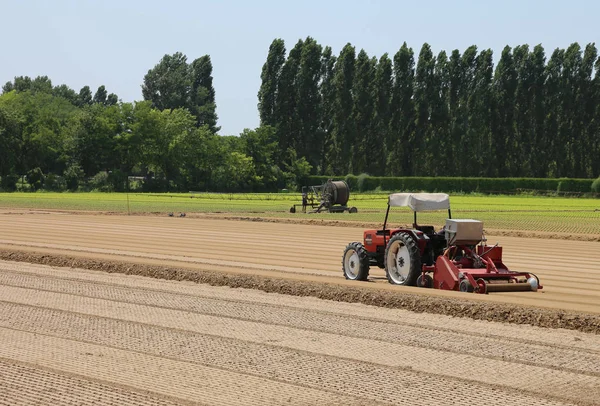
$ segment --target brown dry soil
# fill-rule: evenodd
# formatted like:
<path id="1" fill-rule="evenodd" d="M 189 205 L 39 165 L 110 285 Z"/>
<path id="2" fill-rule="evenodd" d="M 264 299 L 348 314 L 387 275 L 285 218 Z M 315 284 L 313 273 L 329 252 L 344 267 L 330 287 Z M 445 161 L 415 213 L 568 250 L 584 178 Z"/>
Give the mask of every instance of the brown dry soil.
<path id="1" fill-rule="evenodd" d="M 367 222 L 352 220 L 333 220 L 326 218 L 326 212 L 312 218 L 262 217 L 259 212 L 252 215 L 239 215 L 222 212 L 214 213 L 187 213 L 186 218 L 205 219 L 216 219 L 240 221 L 263 222 L 290 224 L 315 225 L 333 227 L 370 228 L 381 228 L 381 222 Z M 594 234 L 590 234 L 521 230 L 493 229 L 488 228 L 484 231 L 490 235 L 501 236 L 546 239 L 554 239 L 578 241 L 591 241 L 600 242 L 600 230 Z M 61 214 L 84 215 L 123 216 L 123 212 L 79 210 L 39 209 L 14 209 L 0 208 L 0 215 L 37 214 Z M 165 212 L 135 212 L 129 216 L 142 217 L 165 217 Z M 410 228 L 412 224 L 397 224 L 396 226 Z"/>
<path id="2" fill-rule="evenodd" d="M 600 336 L 592 333 L 476 320 L 273 293 L 252 290 L 95 271 L 7 261 L 0 261 L 0 405 L 194 405 L 481 405 L 492 406 L 515 405 L 596 405 L 600 399 Z M 58 258 L 53 256 L 31 258 L 46 261 Z M 101 223 L 87 225 L 98 233 Z M 79 244 L 92 245 L 82 237 Z M 232 230 L 221 222 L 221 230 Z M 143 268 L 134 265 L 134 273 Z M 173 271 L 176 279 L 183 275 Z"/>
<path id="3" fill-rule="evenodd" d="M 309 296 L 345 302 L 358 302 L 375 306 L 465 317 L 483 320 L 530 324 L 542 327 L 565 328 L 587 332 L 600 333 L 600 264 L 597 260 L 600 246 L 595 242 L 584 242 L 488 236 L 490 243 L 498 241 L 504 246 L 505 261 L 511 269 L 536 272 L 545 288 L 538 292 L 479 295 L 389 285 L 380 269 L 374 269 L 368 283 L 345 281 L 341 271 L 342 251 L 348 242 L 362 240 L 362 228 L 196 218 L 178 218 L 143 216 L 120 216 L 74 215 L 46 212 L 4 212 L 0 217 L 0 259 L 42 263 L 57 266 L 68 266 L 219 285 L 250 288 L 299 296 Z"/>

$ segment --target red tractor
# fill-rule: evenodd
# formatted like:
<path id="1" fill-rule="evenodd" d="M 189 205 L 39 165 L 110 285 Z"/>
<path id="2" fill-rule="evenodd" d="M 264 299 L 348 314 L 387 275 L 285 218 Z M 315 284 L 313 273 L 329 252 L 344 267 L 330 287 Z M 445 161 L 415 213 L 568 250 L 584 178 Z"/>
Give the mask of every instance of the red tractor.
<path id="1" fill-rule="evenodd" d="M 387 209 L 382 229 L 364 231 L 364 243 L 352 242 L 345 249 L 342 260 L 345 279 L 364 281 L 368 279 L 370 267 L 375 266 L 385 269 L 387 279 L 392 284 L 479 293 L 521 291 L 536 291 L 542 288 L 536 275 L 531 273 L 510 271 L 502 261 L 502 246 L 487 246 L 483 233 L 483 223 L 477 220 L 463 219 L 452 219 L 448 195 L 441 193 L 396 193 L 389 196 Z M 410 207 L 414 213 L 413 229 L 386 229 L 390 207 Z M 432 226 L 422 226 L 417 224 L 417 211 L 448 210 L 448 216 L 445 227 L 437 233 Z"/>

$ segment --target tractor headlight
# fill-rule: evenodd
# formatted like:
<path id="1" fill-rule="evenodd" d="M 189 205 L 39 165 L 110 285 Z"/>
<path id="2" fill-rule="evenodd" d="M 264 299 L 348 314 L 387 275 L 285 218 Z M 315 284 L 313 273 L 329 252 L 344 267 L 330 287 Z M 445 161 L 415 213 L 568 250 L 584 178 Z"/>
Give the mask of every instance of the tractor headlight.
<path id="1" fill-rule="evenodd" d="M 371 234 L 367 234 L 365 238 L 365 244 L 367 245 L 371 245 L 372 243 L 372 236 Z"/>

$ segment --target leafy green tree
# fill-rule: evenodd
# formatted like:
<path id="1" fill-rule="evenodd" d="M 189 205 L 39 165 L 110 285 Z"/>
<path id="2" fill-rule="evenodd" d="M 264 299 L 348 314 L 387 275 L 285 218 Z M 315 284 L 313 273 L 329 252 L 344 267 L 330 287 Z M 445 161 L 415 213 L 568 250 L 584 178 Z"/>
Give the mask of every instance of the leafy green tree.
<path id="1" fill-rule="evenodd" d="M 8 93 L 14 90 L 14 85 L 12 81 L 9 81 L 5 83 L 5 84 L 2 88 L 2 93 Z"/>
<path id="2" fill-rule="evenodd" d="M 598 56 L 598 52 L 595 44 L 591 43 L 586 45 L 583 55 L 581 67 L 578 76 L 578 89 L 576 103 L 580 108 L 576 110 L 575 121 L 579 124 L 577 127 L 580 132 L 579 137 L 575 136 L 574 145 L 575 166 L 573 175 L 577 177 L 586 178 L 592 178 L 595 172 L 592 171 L 593 161 L 598 159 L 589 153 L 593 151 L 594 138 L 599 136 L 589 129 L 593 127 L 595 108 L 598 102 L 595 98 L 593 75 L 594 65 Z"/>
<path id="3" fill-rule="evenodd" d="M 600 58 L 597 58 L 595 65 L 595 74 L 592 86 L 593 95 L 591 97 L 593 104 L 593 110 L 592 114 L 593 116 L 588 127 L 588 140 L 590 140 L 591 145 L 588 146 L 588 152 L 591 157 L 591 172 L 593 177 L 600 176 L 600 160 L 593 158 L 600 156 L 600 78 Z M 596 180 L 596 181 L 600 190 L 600 180 Z"/>
<path id="4" fill-rule="evenodd" d="M 177 182 L 180 189 L 189 190 L 201 190 L 206 188 L 210 183 L 212 174 L 214 158 L 213 140 L 216 136 L 207 125 L 198 128 L 192 127 L 182 127 L 174 136 L 170 146 L 171 150 L 171 155 L 174 162 L 174 166 L 177 170 Z M 181 118 L 185 119 L 184 114 Z"/>
<path id="5" fill-rule="evenodd" d="M 116 105 L 118 102 L 118 97 L 116 94 L 112 93 L 108 94 L 106 104 L 106 105 L 111 106 Z"/>
<path id="6" fill-rule="evenodd" d="M 467 100 L 468 127 L 465 146 L 467 159 L 464 163 L 466 174 L 470 176 L 490 176 L 495 161 L 491 152 L 492 138 L 492 112 L 493 108 L 492 91 L 493 67 L 493 52 L 488 49 L 480 52 L 470 63 L 474 63 L 474 69 L 465 69 L 472 74 L 470 90 Z M 475 48 L 470 48 L 464 53 L 463 58 L 470 54 L 474 56 Z"/>
<path id="7" fill-rule="evenodd" d="M 475 141 L 481 135 L 475 133 L 471 127 L 469 120 L 472 119 L 473 123 L 477 123 L 478 119 L 477 115 L 471 114 L 470 105 L 476 105 L 475 89 L 476 85 L 475 74 L 477 67 L 477 47 L 473 45 L 467 48 L 462 54 L 461 61 L 462 86 L 459 95 L 459 110 L 460 115 L 458 119 L 461 130 L 459 144 L 455 145 L 459 149 L 458 153 L 463 157 L 459 169 L 458 174 L 462 176 L 470 176 L 478 165 L 475 147 Z"/>
<path id="8" fill-rule="evenodd" d="M 374 82 L 376 66 L 376 60 L 370 59 L 365 50 L 361 50 L 358 54 L 356 61 L 354 80 L 352 85 L 353 107 L 352 115 L 351 119 L 355 127 L 355 135 L 354 142 L 350 150 L 350 158 L 349 173 L 362 173 L 367 171 L 367 166 L 371 167 L 370 159 L 377 158 L 373 152 L 374 148 L 377 151 L 383 142 L 383 139 L 377 136 L 373 123 L 373 118 L 375 105 L 373 96 L 375 89 Z"/>
<path id="9" fill-rule="evenodd" d="M 414 99 L 416 115 L 415 118 L 415 130 L 408 140 L 408 146 L 411 158 L 414 158 L 411 163 L 411 173 L 422 176 L 430 172 L 433 165 L 434 159 L 431 148 L 436 141 L 432 130 L 431 115 L 432 107 L 435 101 L 436 91 L 434 75 L 435 61 L 430 45 L 426 43 L 422 47 L 419 55 L 414 82 Z"/>
<path id="10" fill-rule="evenodd" d="M 107 104 L 107 92 L 104 85 L 100 85 L 102 86 L 99 86 L 96 92 L 93 97 L 93 103 L 106 104 Z"/>
<path id="11" fill-rule="evenodd" d="M 15 112 L 10 109 L 8 109 L 0 104 L 0 175 L 3 179 L 12 173 L 19 170 L 17 158 L 20 152 L 19 147 L 21 135 L 20 134 L 20 124 Z"/>
<path id="12" fill-rule="evenodd" d="M 414 51 L 404 43 L 398 52 L 394 55 L 394 85 L 392 91 L 392 100 L 391 105 L 392 113 L 390 125 L 390 131 L 393 144 L 390 149 L 390 153 L 387 159 L 387 167 L 388 175 L 395 176 L 412 176 L 413 156 L 410 150 L 410 141 L 414 138 L 415 124 L 415 110 L 413 97 L 414 87 Z"/>
<path id="13" fill-rule="evenodd" d="M 532 87 L 531 92 L 532 102 L 531 133 L 530 137 L 531 149 L 530 155 L 531 169 L 529 175 L 538 178 L 546 177 L 548 173 L 548 162 L 550 156 L 548 146 L 552 144 L 547 139 L 544 130 L 545 116 L 546 118 L 544 89 L 547 78 L 545 69 L 546 61 L 544 48 L 540 45 L 536 45 L 529 56 L 531 73 L 531 83 Z"/>
<path id="14" fill-rule="evenodd" d="M 528 45 L 522 45 L 514 48 L 513 54 L 514 58 L 517 77 L 517 85 L 515 93 L 515 121 L 514 125 L 515 129 L 515 138 L 509 148 L 510 155 L 508 159 L 511 163 L 512 168 L 511 173 L 515 176 L 522 177 L 531 172 L 531 139 L 533 110 L 533 76 L 532 61 L 529 55 L 529 49 Z"/>
<path id="15" fill-rule="evenodd" d="M 391 108 L 390 104 L 391 100 L 391 93 L 393 85 L 392 74 L 393 71 L 392 62 L 386 52 L 379 60 L 376 66 L 374 82 L 373 96 L 375 105 L 373 115 L 373 125 L 372 130 L 375 135 L 372 139 L 377 141 L 376 145 L 367 146 L 367 164 L 366 171 L 376 176 L 381 176 L 385 175 L 387 152 L 392 144 L 390 134 Z"/>
<path id="16" fill-rule="evenodd" d="M 66 186 L 69 191 L 77 191 L 80 185 L 84 178 L 85 174 L 81 167 L 76 164 L 70 166 L 64 171 L 63 175 L 66 182 Z"/>
<path id="17" fill-rule="evenodd" d="M 191 86 L 187 58 L 184 54 L 178 52 L 172 55 L 165 55 L 154 68 L 150 69 L 144 77 L 142 88 L 143 98 L 152 102 L 153 106 L 160 110 L 188 107 L 190 87 Z"/>
<path id="18" fill-rule="evenodd" d="M 40 190 L 43 186 L 45 178 L 45 177 L 42 171 L 39 167 L 35 168 L 34 168 L 27 172 L 27 180 L 31 188 L 35 191 Z"/>
<path id="19" fill-rule="evenodd" d="M 298 157 L 295 150 L 290 148 L 287 152 L 288 156 L 284 165 L 284 176 L 287 188 L 291 190 L 300 190 L 301 186 L 306 185 L 307 181 L 312 169 L 312 167 L 305 157 Z"/>
<path id="20" fill-rule="evenodd" d="M 33 92 L 52 93 L 53 88 L 51 80 L 46 76 L 37 76 L 31 83 L 31 91 Z"/>
<path id="21" fill-rule="evenodd" d="M 448 96 L 449 100 L 450 132 L 448 146 L 445 152 L 447 165 L 446 169 L 448 176 L 458 176 L 460 169 L 461 150 L 460 150 L 462 137 L 466 130 L 465 112 L 466 108 L 461 102 L 464 91 L 464 71 L 462 61 L 462 56 L 459 50 L 454 49 L 451 53 L 448 64 L 449 83 Z"/>
<path id="22" fill-rule="evenodd" d="M 266 126 L 262 126 L 253 130 L 246 129 L 240 134 L 239 141 L 239 150 L 247 156 L 252 158 L 257 178 L 257 182 L 256 187 L 269 189 L 272 190 L 278 187 L 278 182 L 281 176 L 281 170 L 276 164 L 274 158 L 278 148 L 276 140 L 276 130 L 272 127 Z"/>
<path id="23" fill-rule="evenodd" d="M 494 153 L 496 161 L 495 176 L 502 177 L 507 177 L 512 175 L 511 170 L 512 163 L 508 161 L 511 156 L 509 149 L 514 146 L 515 140 L 514 115 L 515 111 L 514 107 L 517 82 L 517 75 L 515 67 L 511 48 L 507 46 L 503 49 L 501 57 L 495 71 L 493 83 L 495 100 L 494 135 Z"/>
<path id="24" fill-rule="evenodd" d="M 61 85 L 54 87 L 52 91 L 52 95 L 56 97 L 61 97 L 67 100 L 74 105 L 78 105 L 78 94 L 71 88 L 65 84 L 61 84 Z"/>
<path id="25" fill-rule="evenodd" d="M 356 61 L 356 52 L 354 47 L 349 42 L 342 49 L 335 65 L 333 79 L 333 84 L 335 91 L 335 101 L 333 111 L 333 124 L 334 128 L 332 134 L 333 139 L 328 152 L 328 160 L 334 174 L 348 173 L 351 168 L 350 164 L 353 158 L 351 154 L 357 141 L 355 124 L 352 119 L 353 111 L 353 100 L 352 89 L 354 80 Z"/>
<path id="26" fill-rule="evenodd" d="M 545 69 L 546 82 L 544 90 L 544 103 L 546 116 L 544 124 L 544 130 L 547 147 L 551 151 L 548 157 L 548 176 L 553 177 L 558 177 L 559 171 L 559 164 L 564 158 L 564 145 L 559 139 L 559 127 L 562 119 L 561 98 L 561 93 L 562 69 L 564 61 L 564 50 L 556 48 L 553 52 Z"/>
<path id="27" fill-rule="evenodd" d="M 115 106 L 108 108 L 100 104 L 95 104 L 81 111 L 70 128 L 68 143 L 69 147 L 69 154 L 72 158 L 72 162 L 78 164 L 83 170 L 87 176 L 92 176 L 102 171 L 108 172 L 118 167 L 119 157 L 115 155 L 116 137 L 120 132 L 120 116 L 119 111 Z"/>
<path id="28" fill-rule="evenodd" d="M 319 84 L 321 80 L 322 72 L 322 47 L 312 37 L 307 37 L 303 43 L 298 70 L 298 75 L 296 79 L 296 103 L 298 133 L 298 137 L 296 150 L 299 156 L 304 156 L 311 164 L 316 166 L 319 162 L 320 158 L 320 145 L 322 145 L 322 134 L 319 130 L 320 121 L 321 97 L 319 90 Z"/>
<path id="29" fill-rule="evenodd" d="M 258 95 L 258 107 L 261 125 L 270 126 L 275 126 L 278 124 L 275 118 L 277 94 L 277 89 L 281 74 L 286 58 L 286 50 L 284 41 L 281 39 L 276 39 L 270 44 L 267 60 L 262 68 L 261 79 L 261 86 Z"/>
<path id="30" fill-rule="evenodd" d="M 161 111 L 187 108 L 196 118 L 196 127 L 207 125 L 212 132 L 217 132 L 220 128 L 216 126 L 217 122 L 215 95 L 212 74 L 212 63 L 210 57 L 206 55 L 196 59 L 189 66 L 185 54 L 178 52 L 172 55 L 165 55 L 154 68 L 149 70 L 145 76 L 142 91 L 144 99 L 151 101 L 153 106 Z"/>
<path id="31" fill-rule="evenodd" d="M 288 57 L 282 68 L 281 74 L 277 86 L 277 91 L 275 115 L 275 122 L 277 123 L 278 143 L 281 152 L 285 153 L 289 147 L 296 149 L 300 145 L 299 135 L 298 116 L 296 91 L 297 87 L 297 80 L 304 41 L 299 40 L 296 45 L 292 48 Z M 280 154 L 277 161 L 282 162 L 286 159 L 285 155 Z"/>
<path id="32" fill-rule="evenodd" d="M 24 92 L 30 90 L 31 90 L 32 85 L 32 81 L 30 77 L 28 76 L 20 76 L 14 78 L 14 89 L 18 92 Z"/>
<path id="33" fill-rule="evenodd" d="M 217 168 L 215 176 L 217 184 L 225 191 L 235 192 L 248 191 L 252 190 L 256 183 L 261 181 L 256 174 L 253 159 L 238 151 L 230 151 L 225 153 L 224 165 Z"/>
<path id="34" fill-rule="evenodd" d="M 578 43 L 573 43 L 566 50 L 561 75 L 561 84 L 560 88 L 561 96 L 561 110 L 563 117 L 560 121 L 558 136 L 558 142 L 562 145 L 563 153 L 563 158 L 557 162 L 558 177 L 566 177 L 579 171 L 579 164 L 577 161 L 576 145 L 581 136 L 582 128 L 582 124 L 577 120 L 578 110 L 582 107 L 578 104 L 580 91 L 579 80 L 579 74 L 582 63 L 581 48 Z"/>
<path id="35" fill-rule="evenodd" d="M 319 92 L 321 96 L 321 110 L 319 131 L 321 143 L 319 145 L 319 160 L 317 168 L 320 174 L 333 174 L 332 169 L 327 158 L 326 152 L 330 151 L 337 151 L 338 147 L 334 144 L 335 140 L 333 136 L 334 122 L 333 118 L 335 105 L 336 95 L 333 81 L 334 73 L 334 69 L 337 59 L 332 53 L 331 47 L 325 47 L 321 58 L 322 78 L 319 88 Z"/>
<path id="36" fill-rule="evenodd" d="M 76 113 L 76 108 L 67 101 L 61 98 L 57 98 L 47 93 L 26 91 L 3 94 L 0 98 L 0 107 L 4 108 L 11 120 L 10 143 L 13 155 L 12 160 L 15 164 L 15 168 L 20 174 L 39 166 L 44 173 L 63 173 L 66 158 L 64 152 L 65 127 Z"/>
<path id="37" fill-rule="evenodd" d="M 429 174 L 433 176 L 447 175 L 450 165 L 449 153 L 452 147 L 450 136 L 450 121 L 449 102 L 450 80 L 450 74 L 448 58 L 445 51 L 441 51 L 436 58 L 436 62 L 434 70 L 434 78 L 435 94 L 432 103 L 431 121 L 432 123 L 432 131 L 435 137 L 428 147 L 434 160 L 431 164 L 432 165 Z"/>
<path id="38" fill-rule="evenodd" d="M 221 128 L 217 126 L 217 119 L 215 95 L 215 90 L 213 86 L 213 81 L 212 72 L 213 68 L 210 56 L 206 55 L 193 61 L 190 67 L 191 91 L 189 108 L 191 113 L 196 116 L 197 126 L 207 126 L 214 133 L 218 132 Z"/>
<path id="39" fill-rule="evenodd" d="M 81 89 L 78 96 L 78 105 L 81 107 L 92 104 L 92 94 L 90 89 L 89 86 L 85 86 L 81 88 Z"/>

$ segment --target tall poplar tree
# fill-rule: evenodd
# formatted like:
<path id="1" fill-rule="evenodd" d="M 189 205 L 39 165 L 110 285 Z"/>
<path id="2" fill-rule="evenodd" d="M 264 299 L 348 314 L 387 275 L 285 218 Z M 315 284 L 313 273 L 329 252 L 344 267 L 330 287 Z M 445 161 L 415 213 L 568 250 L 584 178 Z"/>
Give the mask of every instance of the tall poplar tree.
<path id="1" fill-rule="evenodd" d="M 514 156 L 514 150 L 509 151 L 510 148 L 514 148 L 514 142 L 515 138 L 514 129 L 514 110 L 515 95 L 517 84 L 517 77 L 511 47 L 506 46 L 503 51 L 495 71 L 493 84 L 495 100 L 494 135 L 494 156 L 496 161 L 495 176 L 502 177 L 508 177 L 512 175 L 511 169 L 514 165 L 508 161 L 509 157 Z"/>
<path id="2" fill-rule="evenodd" d="M 221 127 L 217 127 L 217 120 L 215 92 L 212 74 L 213 68 L 210 56 L 206 55 L 194 60 L 189 66 L 190 86 L 190 98 L 188 108 L 196 118 L 197 127 L 205 125 L 214 133 L 218 132 Z"/>
<path id="3" fill-rule="evenodd" d="M 573 43 L 566 49 L 563 65 L 560 90 L 561 94 L 561 112 L 564 117 L 560 120 L 558 140 L 562 145 L 564 153 L 563 159 L 557 161 L 559 177 L 575 176 L 579 169 L 579 162 L 576 162 L 576 144 L 581 136 L 582 128 L 582 124 L 578 118 L 579 114 L 578 110 L 582 108 L 578 103 L 580 88 L 579 84 L 580 80 L 580 71 L 582 62 L 581 49 L 578 43 Z"/>
<path id="4" fill-rule="evenodd" d="M 334 142 L 333 135 L 334 123 L 334 113 L 336 94 L 333 80 L 334 76 L 334 69 L 337 59 L 336 55 L 333 55 L 331 47 L 327 46 L 324 50 L 321 58 L 322 76 L 322 80 L 319 86 L 321 101 L 319 133 L 319 137 L 321 141 L 319 145 L 319 163 L 316 167 L 320 175 L 328 174 L 333 175 L 332 168 L 328 161 L 327 154 L 338 149 Z"/>
<path id="5" fill-rule="evenodd" d="M 431 120 L 432 107 L 435 101 L 436 93 L 434 76 L 435 60 L 429 44 L 425 43 L 421 49 L 416 69 L 414 84 L 414 96 L 416 116 L 415 119 L 415 130 L 412 137 L 409 136 L 408 147 L 413 158 L 411 173 L 418 176 L 426 175 L 430 173 L 435 158 L 432 154 L 431 148 L 436 141 L 433 132 Z"/>
<path id="6" fill-rule="evenodd" d="M 286 50 L 284 41 L 281 39 L 275 39 L 271 44 L 269 48 L 267 59 L 262 68 L 261 79 L 261 86 L 258 95 L 258 107 L 261 125 L 275 126 L 278 124 L 275 120 L 275 115 L 277 95 L 277 88 L 281 73 L 286 57 Z"/>
<path id="7" fill-rule="evenodd" d="M 280 160 L 287 160 L 288 148 L 296 149 L 299 145 L 299 137 L 296 88 L 297 90 L 297 81 L 300 63 L 304 42 L 300 39 L 291 50 L 282 68 L 280 77 L 277 83 L 276 103 L 274 113 L 274 120 L 277 125 L 277 137 L 279 145 Z"/>
<path id="8" fill-rule="evenodd" d="M 464 176 L 473 176 L 470 174 L 476 171 L 474 168 L 480 164 L 476 151 L 477 138 L 481 135 L 475 132 L 475 128 L 479 119 L 478 115 L 474 111 L 477 104 L 476 81 L 475 76 L 477 68 L 477 47 L 473 45 L 467 48 L 462 55 L 461 62 L 462 86 L 459 96 L 459 119 L 461 131 L 460 142 L 457 146 L 462 157 L 459 167 L 459 175 Z M 473 121 L 473 126 L 469 121 Z"/>
<path id="9" fill-rule="evenodd" d="M 548 157 L 548 176 L 553 177 L 557 177 L 562 169 L 559 166 L 565 158 L 564 149 L 564 143 L 559 140 L 559 129 L 561 121 L 563 117 L 561 103 L 561 90 L 562 72 L 564 60 L 564 50 L 557 48 L 553 52 L 545 69 L 546 82 L 544 92 L 545 116 L 544 131 L 546 142 L 546 148 L 550 150 Z"/>
<path id="10" fill-rule="evenodd" d="M 348 173 L 352 159 L 351 152 L 356 141 L 355 125 L 352 120 L 353 106 L 352 88 L 354 79 L 356 52 L 354 47 L 349 43 L 342 48 L 334 69 L 333 83 L 335 91 L 335 100 L 333 112 L 333 120 L 334 124 L 333 135 L 333 141 L 329 150 L 329 156 L 333 172 L 337 174 Z"/>
<path id="11" fill-rule="evenodd" d="M 448 58 L 445 51 L 441 51 L 437 56 L 434 71 L 434 76 L 435 92 L 432 104 L 432 111 L 431 115 L 433 139 L 429 147 L 434 160 L 430 169 L 429 175 L 433 176 L 437 176 L 441 175 L 446 176 L 450 167 L 449 151 L 452 146 L 450 143 L 450 112 L 449 107 L 450 75 Z"/>
<path id="12" fill-rule="evenodd" d="M 355 125 L 356 137 L 351 149 L 350 154 L 352 158 L 350 162 L 349 172 L 357 174 L 368 171 L 368 160 L 367 153 L 371 159 L 369 151 L 381 144 L 381 141 L 377 139 L 373 123 L 374 103 L 373 92 L 374 94 L 374 82 L 376 61 L 369 58 L 366 52 L 361 49 L 356 59 L 356 64 L 355 73 L 352 91 L 353 95 L 353 105 L 352 120 Z"/>
<path id="13" fill-rule="evenodd" d="M 577 111 L 575 120 L 578 122 L 578 130 L 580 131 L 578 139 L 574 139 L 574 153 L 575 161 L 574 176 L 582 178 L 588 178 L 593 176 L 592 170 L 592 161 L 599 158 L 590 154 L 589 147 L 593 145 L 593 141 L 594 135 L 590 133 L 589 128 L 594 118 L 594 110 L 596 102 L 594 99 L 593 76 L 594 65 L 598 56 L 598 52 L 595 44 L 591 43 L 586 45 L 583 54 L 582 62 L 578 77 L 578 90 L 576 98 L 576 104 L 581 107 Z"/>
<path id="14" fill-rule="evenodd" d="M 460 50 L 453 50 L 449 59 L 448 65 L 449 81 L 449 114 L 450 118 L 449 131 L 449 142 L 446 151 L 447 161 L 447 172 L 448 176 L 454 176 L 458 175 L 460 170 L 461 148 L 461 140 L 465 129 L 463 116 L 465 107 L 461 105 L 461 99 L 463 91 L 463 68 L 461 58 Z"/>
<path id="15" fill-rule="evenodd" d="M 390 134 L 391 109 L 390 106 L 393 83 L 392 75 L 393 69 L 392 62 L 387 53 L 380 57 L 376 67 L 374 90 L 374 101 L 375 103 L 373 121 L 373 130 L 376 134 L 379 143 L 372 148 L 367 150 L 367 172 L 372 173 L 377 176 L 381 176 L 385 175 L 386 169 L 386 161 L 388 153 L 392 144 Z"/>
<path id="16" fill-rule="evenodd" d="M 532 94 L 531 121 L 532 119 L 531 128 L 530 143 L 531 147 L 530 154 L 531 169 L 528 176 L 538 177 L 539 178 L 547 176 L 548 170 L 548 160 L 550 155 L 548 149 L 549 144 L 544 133 L 545 112 L 544 93 L 544 87 L 546 82 L 545 59 L 545 53 L 544 48 L 540 45 L 536 45 L 529 56 L 530 60 Z"/>
<path id="17" fill-rule="evenodd" d="M 473 73 L 473 81 L 467 107 L 468 113 L 468 127 L 469 153 L 467 162 L 465 162 L 466 169 L 468 176 L 489 176 L 495 161 L 491 152 L 492 137 L 491 128 L 491 118 L 493 102 L 492 97 L 493 53 L 489 48 L 480 52 L 475 59 L 475 70 Z"/>
<path id="18" fill-rule="evenodd" d="M 300 57 L 296 89 L 296 106 L 298 118 L 297 124 L 298 128 L 298 142 L 296 151 L 299 157 L 305 157 L 312 166 L 315 167 L 319 164 L 319 145 L 322 144 L 321 135 L 319 131 L 321 102 L 321 95 L 319 91 L 319 84 L 321 80 L 322 70 L 321 62 L 322 48 L 313 38 L 307 37 L 303 45 Z"/>
<path id="19" fill-rule="evenodd" d="M 593 92 L 591 102 L 593 106 L 593 115 L 588 128 L 588 139 L 591 143 L 588 147 L 588 154 L 590 154 L 591 160 L 591 173 L 593 178 L 600 177 L 600 160 L 595 158 L 596 157 L 600 156 L 600 58 L 598 58 L 595 64 L 595 75 L 592 86 Z"/>
<path id="20" fill-rule="evenodd" d="M 397 176 L 413 176 L 412 169 L 413 158 L 416 158 L 410 150 L 410 141 L 414 138 L 415 112 L 413 97 L 414 81 L 414 52 L 405 42 L 400 49 L 394 56 L 394 85 L 392 91 L 391 114 L 390 131 L 393 144 L 387 159 L 387 167 L 388 175 Z"/>

